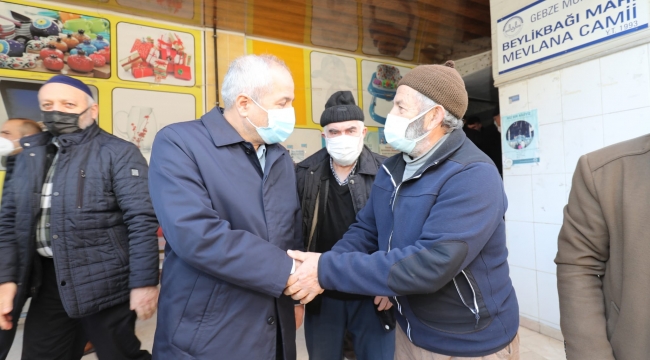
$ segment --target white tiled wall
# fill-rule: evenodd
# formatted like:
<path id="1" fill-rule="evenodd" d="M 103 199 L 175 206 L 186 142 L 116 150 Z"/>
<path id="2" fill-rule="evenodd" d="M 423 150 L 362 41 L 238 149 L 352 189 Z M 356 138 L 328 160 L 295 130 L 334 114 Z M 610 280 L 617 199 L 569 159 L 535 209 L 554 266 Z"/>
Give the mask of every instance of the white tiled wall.
<path id="1" fill-rule="evenodd" d="M 501 114 L 506 115 L 534 109 L 538 109 L 541 163 L 534 165 L 523 165 L 504 170 L 504 180 L 509 206 L 506 218 L 511 275 L 519 299 L 521 315 L 549 326 L 559 328 L 559 309 L 554 260 L 557 249 L 557 237 L 563 221 L 563 208 L 568 200 L 572 176 L 580 156 L 603 147 L 650 133 L 650 45 L 645 45 L 534 78 L 499 88 Z M 519 95 L 519 101 L 509 104 L 509 97 Z"/>

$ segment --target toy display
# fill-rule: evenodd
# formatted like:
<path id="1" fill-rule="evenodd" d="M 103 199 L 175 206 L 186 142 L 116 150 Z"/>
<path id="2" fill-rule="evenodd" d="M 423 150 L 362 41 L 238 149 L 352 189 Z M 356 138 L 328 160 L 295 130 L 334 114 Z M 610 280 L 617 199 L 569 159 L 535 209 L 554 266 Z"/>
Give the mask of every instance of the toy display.
<path id="1" fill-rule="evenodd" d="M 105 78 L 110 77 L 110 36 L 110 23 L 104 19 L 14 4 L 6 4 L 7 11 L 0 15 L 0 54 L 7 56 L 0 63 L 0 68 L 19 69 L 41 72 L 53 72 L 71 75 Z M 103 61 L 90 58 L 89 55 L 98 53 L 100 49 L 104 51 L 101 55 Z M 53 55 L 63 62 L 63 66 L 52 58 Z"/>

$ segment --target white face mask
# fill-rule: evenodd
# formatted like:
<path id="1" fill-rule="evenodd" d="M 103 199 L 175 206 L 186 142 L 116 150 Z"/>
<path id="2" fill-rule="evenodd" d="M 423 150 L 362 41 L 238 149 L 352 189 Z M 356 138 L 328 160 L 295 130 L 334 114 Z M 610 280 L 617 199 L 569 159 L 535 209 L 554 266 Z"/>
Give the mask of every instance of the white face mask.
<path id="1" fill-rule="evenodd" d="M 17 140 L 11 140 L 4 138 L 0 137 L 0 156 L 8 156 L 13 152 L 16 150 L 22 148 L 20 147 L 16 147 L 13 142 Z"/>
<path id="2" fill-rule="evenodd" d="M 266 110 L 250 97 L 249 97 L 254 103 L 268 114 L 268 127 L 259 127 L 253 124 L 248 117 L 246 118 L 253 127 L 255 127 L 257 132 L 266 144 L 272 144 L 284 142 L 294 130 L 295 122 L 295 111 L 293 107 L 287 108 Z"/>
<path id="3" fill-rule="evenodd" d="M 388 113 L 384 129 L 384 133 L 386 140 L 393 148 L 406 154 L 411 154 L 418 142 L 428 136 L 432 130 L 415 139 L 406 139 L 406 132 L 409 125 L 414 122 L 433 109 L 431 108 L 410 119 L 394 115 Z"/>
<path id="4" fill-rule="evenodd" d="M 326 138 L 326 146 L 329 154 L 336 163 L 342 166 L 348 166 L 353 164 L 359 157 L 363 149 L 363 136 L 357 137 L 346 135 L 341 135 L 333 138 Z"/>

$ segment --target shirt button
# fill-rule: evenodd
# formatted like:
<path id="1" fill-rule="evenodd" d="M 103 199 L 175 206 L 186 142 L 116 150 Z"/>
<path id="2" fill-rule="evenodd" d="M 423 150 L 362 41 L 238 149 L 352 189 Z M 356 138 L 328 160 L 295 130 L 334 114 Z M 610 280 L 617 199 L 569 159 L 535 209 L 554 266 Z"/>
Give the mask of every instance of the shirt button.
<path id="1" fill-rule="evenodd" d="M 52 238 L 54 239 L 58 239 L 58 235 L 53 235 Z"/>
<path id="2" fill-rule="evenodd" d="M 36 155 L 34 153 L 30 153 L 30 156 L 33 157 Z"/>
<path id="3" fill-rule="evenodd" d="M 50 227 L 50 223 L 46 223 L 45 226 L 49 228 Z"/>
<path id="4" fill-rule="evenodd" d="M 62 286 L 66 286 L 66 281 L 61 281 L 60 284 Z"/>
<path id="5" fill-rule="evenodd" d="M 54 192 L 53 195 L 55 196 L 59 196 L 59 192 Z"/>
<path id="6" fill-rule="evenodd" d="M 30 143 L 24 143 L 25 148 L 26 147 L 29 147 L 30 145 Z"/>
<path id="7" fill-rule="evenodd" d="M 267 323 L 270 325 L 275 325 L 275 318 L 272 316 L 271 316 L 267 319 Z"/>
<path id="8" fill-rule="evenodd" d="M 350 184 L 354 184 L 354 180 L 350 180 Z"/>

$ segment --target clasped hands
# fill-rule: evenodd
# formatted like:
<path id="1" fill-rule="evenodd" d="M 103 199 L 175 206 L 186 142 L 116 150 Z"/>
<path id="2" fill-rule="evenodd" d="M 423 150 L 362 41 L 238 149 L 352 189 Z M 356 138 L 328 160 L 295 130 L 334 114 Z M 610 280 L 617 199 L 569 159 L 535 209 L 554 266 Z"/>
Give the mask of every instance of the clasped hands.
<path id="1" fill-rule="evenodd" d="M 284 294 L 290 296 L 295 300 L 299 300 L 301 304 L 306 304 L 312 301 L 318 295 L 324 292 L 318 281 L 318 263 L 321 253 L 308 253 L 299 251 L 289 250 L 288 254 L 296 263 L 296 270 L 289 278 L 285 289 Z M 387 310 L 391 308 L 392 304 L 388 298 L 384 296 L 376 296 L 373 303 L 377 306 L 379 311 Z"/>
<path id="2" fill-rule="evenodd" d="M 318 281 L 318 263 L 321 253 L 309 253 L 298 251 L 289 250 L 288 255 L 295 260 L 296 266 L 296 270 L 289 278 L 287 282 L 284 294 L 290 296 L 295 300 L 299 300 L 301 304 L 306 304 L 312 301 L 317 295 L 321 294 L 324 290 L 320 285 Z"/>

